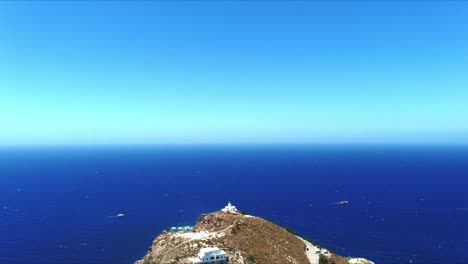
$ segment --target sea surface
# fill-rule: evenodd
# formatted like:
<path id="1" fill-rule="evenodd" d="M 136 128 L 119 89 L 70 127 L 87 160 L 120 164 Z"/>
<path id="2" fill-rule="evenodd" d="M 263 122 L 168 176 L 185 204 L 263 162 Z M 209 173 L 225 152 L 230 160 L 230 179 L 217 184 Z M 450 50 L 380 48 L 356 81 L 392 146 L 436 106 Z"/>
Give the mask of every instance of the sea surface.
<path id="1" fill-rule="evenodd" d="M 0 147 L 0 264 L 54 264 L 87 263 L 117 264 L 132 263 L 144 255 L 154 238 L 164 229 L 179 225 L 194 224 L 199 214 L 218 210 L 230 201 L 239 208 L 297 230 L 300 235 L 307 237 L 343 255 L 366 257 L 378 263 L 468 263 L 468 146 L 434 146 L 280 145 L 210 146 L 195 145 L 191 146 L 107 146 L 67 147 Z M 342 206 L 336 202 L 346 200 L 350 203 Z M 122 219 L 115 216 L 119 213 L 126 214 Z"/>

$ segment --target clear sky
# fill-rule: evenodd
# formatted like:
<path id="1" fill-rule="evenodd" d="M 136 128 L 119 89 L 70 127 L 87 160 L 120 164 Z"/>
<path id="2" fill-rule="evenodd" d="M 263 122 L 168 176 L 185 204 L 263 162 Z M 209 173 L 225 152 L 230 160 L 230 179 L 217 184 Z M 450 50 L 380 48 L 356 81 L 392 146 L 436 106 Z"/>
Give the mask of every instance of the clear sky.
<path id="1" fill-rule="evenodd" d="M 2 2 L 0 6 L 0 144 L 85 144 L 286 142 L 468 142 L 468 2 L 420 1 L 332 2 L 301 1 L 217 2 L 213 1 L 135 2 L 78 1 L 62 2 Z"/>

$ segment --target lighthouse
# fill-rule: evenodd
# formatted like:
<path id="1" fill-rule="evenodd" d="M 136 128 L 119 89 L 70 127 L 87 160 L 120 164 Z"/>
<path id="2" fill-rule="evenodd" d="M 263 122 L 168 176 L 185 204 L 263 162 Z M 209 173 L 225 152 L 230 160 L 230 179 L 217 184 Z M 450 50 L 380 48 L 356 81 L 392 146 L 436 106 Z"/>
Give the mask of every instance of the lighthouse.
<path id="1" fill-rule="evenodd" d="M 237 213 L 238 209 L 237 211 L 236 207 L 231 204 L 231 202 L 228 202 L 227 206 L 226 206 L 222 209 L 221 210 L 221 211 L 226 212 L 233 212 Z"/>

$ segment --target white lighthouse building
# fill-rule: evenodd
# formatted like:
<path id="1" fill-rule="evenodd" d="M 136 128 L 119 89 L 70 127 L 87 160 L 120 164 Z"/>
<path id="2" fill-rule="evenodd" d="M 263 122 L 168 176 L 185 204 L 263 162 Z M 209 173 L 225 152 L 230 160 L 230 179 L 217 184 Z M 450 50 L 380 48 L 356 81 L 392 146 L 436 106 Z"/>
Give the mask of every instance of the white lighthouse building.
<path id="1" fill-rule="evenodd" d="M 226 212 L 232 212 L 237 213 L 238 211 L 235 206 L 233 206 L 229 201 L 227 206 L 226 206 L 222 209 L 221 210 L 221 211 Z"/>

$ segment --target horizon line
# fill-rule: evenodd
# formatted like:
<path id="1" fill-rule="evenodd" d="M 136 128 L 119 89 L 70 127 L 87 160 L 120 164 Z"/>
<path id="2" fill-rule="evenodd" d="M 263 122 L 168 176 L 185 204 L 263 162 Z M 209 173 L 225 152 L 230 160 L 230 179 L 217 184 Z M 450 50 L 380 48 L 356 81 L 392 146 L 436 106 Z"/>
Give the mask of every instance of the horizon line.
<path id="1" fill-rule="evenodd" d="M 150 142 L 146 143 L 142 142 L 129 142 L 107 143 L 18 143 L 4 144 L 0 143 L 0 148 L 21 147 L 101 147 L 140 147 L 163 146 L 289 146 L 287 145 L 296 146 L 305 145 L 334 146 L 370 145 L 379 146 L 399 146 L 403 145 L 426 146 L 468 146 L 468 141 L 326 141 L 328 142 L 320 141 L 258 141 L 241 141 L 237 142 L 229 141 L 224 142 Z"/>

